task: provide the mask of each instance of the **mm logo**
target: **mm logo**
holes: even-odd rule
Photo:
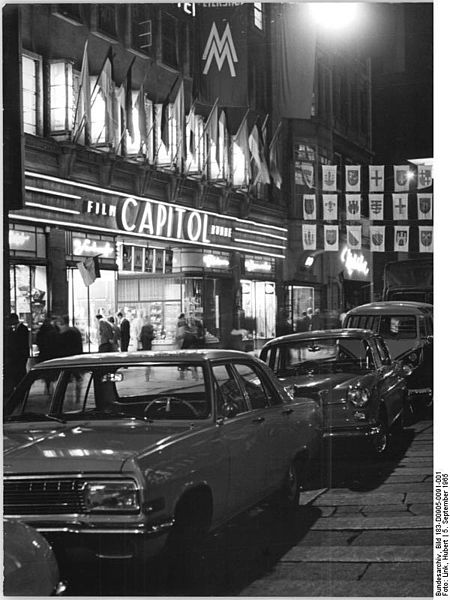
[[[236,52],[231,34],[229,23],[228,22],[221,38],[220,37],[215,23],[213,23],[211,29],[203,54],[202,59],[207,61],[203,70],[205,76],[208,72],[213,58],[215,58],[219,72],[220,71],[226,58],[227,59],[232,78],[236,76],[235,68],[233,63],[237,63],[238,61]]]

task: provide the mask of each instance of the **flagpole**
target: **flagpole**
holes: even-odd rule
[[[193,154],[192,152],[191,155],[191,159],[188,166],[187,167],[187,172],[189,172],[190,167],[192,163],[192,158],[196,153],[204,137],[205,133],[210,121],[210,119],[215,108],[217,104],[218,106],[219,97],[217,97],[215,101],[205,124],[201,135],[199,139],[198,143],[194,148]],[[205,162],[202,167],[202,174],[205,166]],[[210,150],[209,148],[208,155],[206,161],[208,160]]]

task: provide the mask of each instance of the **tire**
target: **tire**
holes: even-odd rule
[[[306,459],[300,457],[296,457],[292,461],[289,466],[283,490],[283,498],[288,506],[294,508],[298,508],[299,506],[301,494],[304,488],[304,484],[306,473]]]
[[[382,415],[379,421],[378,425],[381,431],[373,437],[371,441],[372,451],[375,456],[382,457],[386,456],[389,454],[391,447],[391,434],[388,429],[386,419],[384,415]]]

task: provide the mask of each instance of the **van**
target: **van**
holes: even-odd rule
[[[369,329],[381,335],[384,339],[392,358],[411,368],[411,374],[406,378],[411,404],[414,408],[421,406],[431,406],[433,394],[433,305],[425,303],[409,301],[380,301],[359,306],[352,309],[345,315],[343,324],[344,328],[358,328]]]

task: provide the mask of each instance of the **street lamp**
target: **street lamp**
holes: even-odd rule
[[[317,24],[321,28],[329,30],[340,30],[347,28],[353,24],[358,15],[360,6],[359,3],[343,2],[315,2],[310,4],[310,11],[313,19]]]

